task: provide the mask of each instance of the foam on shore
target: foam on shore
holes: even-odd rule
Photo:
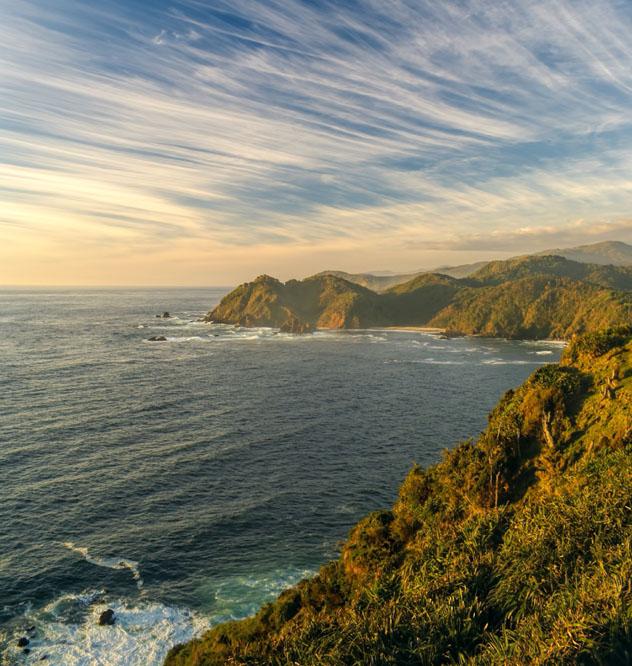
[[[74,595],[63,595],[34,615],[25,617],[25,624],[32,624],[35,628],[29,644],[30,654],[25,654],[15,645],[19,632],[12,636],[2,657],[6,658],[10,664],[24,664],[42,661],[51,666],[161,666],[169,649],[177,644],[190,640],[209,627],[209,620],[188,610],[169,606],[156,602],[111,601],[106,604],[101,598],[104,593],[95,591]],[[111,626],[99,626],[98,621],[99,615],[109,607],[115,614],[115,624]]]

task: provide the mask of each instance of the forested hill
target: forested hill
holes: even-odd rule
[[[553,255],[551,256],[537,256],[490,262],[469,277],[472,283],[482,285],[499,284],[527,277],[546,276],[566,278],[585,281],[593,285],[620,290],[632,290],[632,266],[597,265],[577,262]]]
[[[318,575],[291,588],[252,618],[217,626],[199,639],[170,651],[166,666],[358,664],[380,666],[387,664],[627,664],[632,662],[632,412],[632,327],[577,337],[566,350],[561,363],[540,367],[520,388],[507,392],[489,416],[488,426],[476,441],[464,441],[429,469],[413,468],[402,485],[393,508],[372,513],[352,529],[338,559],[322,567]]]
[[[438,274],[425,273],[380,294],[335,275],[321,274],[300,281],[292,280],[285,283],[264,275],[233,290],[207,317],[208,321],[246,326],[271,326],[290,332],[302,333],[318,328],[364,328],[390,326],[425,326],[442,328],[453,334],[471,334],[512,338],[568,338],[574,334],[594,331],[610,326],[625,325],[632,321],[632,267],[585,264],[554,256],[534,256],[490,263],[469,277],[460,279]]]

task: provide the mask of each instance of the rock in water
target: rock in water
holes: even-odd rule
[[[17,643],[18,647],[22,647],[20,648],[26,647],[29,643],[30,642],[28,638],[26,637],[22,637],[18,639]]]
[[[171,318],[170,312],[166,311],[162,313],[162,318],[165,319]]]
[[[167,338],[164,336],[153,336],[148,339],[148,341],[167,341]]]
[[[115,617],[113,609],[107,609],[100,614],[98,622],[99,626],[110,626],[114,625],[115,621]]]

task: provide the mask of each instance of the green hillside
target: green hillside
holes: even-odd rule
[[[450,303],[430,320],[429,324],[462,334],[468,334],[519,339],[569,339],[572,335],[601,329],[605,327],[624,325],[632,322],[632,294],[598,287],[589,282],[560,277],[551,277],[543,275],[506,281],[493,286],[467,287],[459,290]]]
[[[482,285],[497,284],[517,280],[522,278],[545,275],[553,277],[560,277],[583,281],[606,288],[620,290],[632,290],[632,266],[623,267],[619,266],[589,264],[572,261],[559,256],[535,256],[533,257],[521,257],[504,261],[498,261],[490,262],[484,267],[470,276],[471,281]]]
[[[469,334],[513,338],[562,338],[611,326],[624,325],[632,321],[632,268],[583,264],[552,256],[526,257],[488,264],[468,278],[458,279],[444,275],[428,273],[421,274],[380,294],[336,276],[321,274],[301,281],[291,280],[284,284],[268,275],[234,289],[208,316],[206,320],[243,326],[270,326],[297,333],[310,331],[316,328],[364,328],[384,326],[427,326],[443,328],[455,334]]]
[[[359,328],[376,325],[388,319],[383,301],[375,292],[332,275],[320,275],[300,281],[291,280],[284,284],[272,277],[264,275],[251,282],[242,284],[225,297],[217,307],[208,315],[207,320],[222,323],[230,323],[242,326],[270,326],[288,330],[309,330],[315,327],[328,328]]]
[[[352,529],[338,560],[323,566],[318,575],[291,588],[252,618],[217,626],[199,639],[171,650],[165,666],[240,664],[261,665],[384,664],[628,664],[632,655],[632,327],[579,337],[567,349],[560,364],[541,367],[520,388],[507,392],[489,416],[488,428],[477,438],[444,453],[442,461],[426,470],[415,466],[404,481],[393,508],[368,515]]]

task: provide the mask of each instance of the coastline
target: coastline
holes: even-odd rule
[[[381,327],[371,328],[370,330],[411,332],[416,332],[432,334],[445,334],[448,329],[436,327],[416,326],[387,326],[385,327]]]
[[[508,340],[524,342],[541,343],[555,345],[562,347],[567,347],[571,340],[551,338],[520,338],[498,337],[481,334],[455,334],[448,336],[454,338],[468,338],[489,339]],[[448,328],[417,326],[387,326],[385,327],[377,327],[365,330],[379,331],[402,332],[416,332],[434,335],[447,335]],[[319,329],[323,331],[329,329]],[[349,329],[340,329],[344,331]]]

